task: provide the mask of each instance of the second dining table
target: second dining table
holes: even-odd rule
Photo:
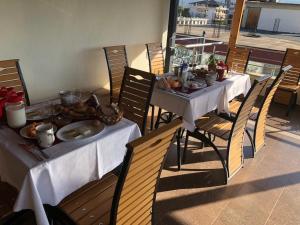
[[[161,89],[156,85],[153,92],[151,102],[154,105],[183,117],[183,124],[184,128],[190,131],[194,131],[195,127],[195,120],[209,112],[216,110],[220,113],[229,113],[229,102],[234,98],[242,94],[245,96],[251,87],[251,83],[250,76],[246,74],[236,73],[230,72],[228,78],[220,82],[216,81],[213,85],[200,89],[189,94],[185,93],[178,92],[165,90]]]

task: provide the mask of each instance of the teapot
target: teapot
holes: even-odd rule
[[[217,65],[216,70],[218,74],[217,80],[220,81],[224,80],[224,74],[226,68],[227,72],[228,74],[228,69],[229,69],[228,65],[227,65],[222,61],[220,61]]]

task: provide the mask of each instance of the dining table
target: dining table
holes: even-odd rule
[[[251,83],[250,76],[246,74],[234,72],[229,72],[225,80],[219,81],[215,81],[213,85],[203,87],[190,93],[184,93],[184,92],[171,89],[161,89],[156,82],[151,100],[151,104],[159,107],[169,112],[171,112],[183,117],[183,127],[191,132],[195,130],[195,121],[202,116],[216,109],[218,113],[229,113],[229,102],[233,99],[241,94],[245,96],[251,88]],[[203,79],[202,82],[206,82]]]
[[[103,130],[99,133],[88,138],[63,142],[59,142],[48,148],[42,149],[20,135],[18,131],[5,125],[0,125],[0,176],[2,181],[7,182],[19,191],[13,210],[16,212],[26,209],[32,209],[35,214],[37,225],[49,225],[48,220],[43,205],[48,204],[54,206],[59,204],[62,199],[86,184],[92,181],[97,180],[113,170],[122,163],[126,152],[126,144],[142,135],[137,124],[129,120],[122,118],[119,122],[113,125],[105,125]],[[45,102],[31,107],[45,106]],[[23,146],[31,146],[30,152]]]

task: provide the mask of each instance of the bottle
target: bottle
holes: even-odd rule
[[[5,104],[5,109],[7,121],[8,125],[12,128],[18,128],[22,127],[26,125],[26,119],[25,104],[23,100],[23,94],[18,94],[13,94],[9,96],[8,96],[7,100]]]

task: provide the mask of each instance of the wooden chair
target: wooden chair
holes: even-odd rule
[[[247,122],[251,112],[253,106],[259,94],[270,78],[271,77],[265,77],[259,81],[255,80],[254,84],[246,96],[240,108],[234,121],[227,120],[220,117],[213,113],[208,114],[197,121],[196,130],[193,132],[187,131],[186,142],[185,140],[184,157],[185,157],[188,141],[189,135],[200,140],[203,142],[208,144],[213,147],[219,158],[223,166],[225,177],[225,183],[227,183],[227,180],[237,173],[242,166],[244,161],[243,156],[243,146],[245,130]],[[206,138],[205,132],[216,136],[226,141],[227,141],[226,158],[226,162],[218,149],[210,139],[211,138]],[[199,131],[205,131],[204,135]]]
[[[137,123],[143,136],[145,133],[147,119],[148,111],[155,81],[155,75],[147,72],[127,67],[125,67],[125,71],[121,88],[119,100],[119,104],[120,108],[124,111],[124,117],[128,119]]]
[[[282,68],[286,66],[291,65],[293,68],[288,71],[279,86],[277,91],[276,92],[274,97],[274,101],[288,105],[288,109],[286,113],[287,117],[288,116],[292,108],[292,107],[296,105],[299,88],[300,74],[300,50],[287,48],[289,49],[286,50],[281,69]]]
[[[120,45],[122,46],[115,46],[105,47],[103,48],[105,53],[108,69],[109,73],[110,87],[110,94],[111,102],[118,102],[120,90],[121,88],[125,67],[126,66],[128,66],[127,56],[126,49],[124,45]]]
[[[255,121],[255,126],[254,131],[253,138],[250,136],[249,132],[247,133],[252,145],[253,155],[252,153],[253,158],[255,154],[256,153],[264,146],[265,142],[265,129],[267,116],[272,100],[277,89],[280,85],[285,76],[292,67],[293,66],[287,66],[283,68],[282,68],[280,72],[269,87],[267,88],[263,98],[259,103],[259,104],[253,107],[249,118]],[[241,102],[239,101],[235,100],[230,104],[230,108],[231,116],[236,116],[239,106],[240,108]]]
[[[182,123],[180,119],[177,119],[167,125],[160,128],[143,137],[137,139],[127,145],[127,151],[121,173],[119,179],[112,173],[105,176],[103,179],[89,183],[66,198],[56,207],[47,206],[48,215],[53,221],[58,220],[62,224],[75,224],[84,225],[88,224],[103,225],[153,224],[153,207],[155,200],[159,177],[170,145],[176,131],[180,128]]]
[[[147,43],[146,45],[148,58],[149,62],[149,66],[150,72],[158,76],[164,74],[164,57],[163,53],[162,44],[160,43]]]
[[[34,212],[31,210],[21,210],[23,211],[13,213],[0,219],[0,224],[3,225],[36,225],[36,222]]]
[[[239,73],[245,73],[247,68],[248,63],[251,52],[251,50],[247,48],[237,47],[233,48],[231,48],[228,50],[225,62],[228,65],[229,69],[229,70],[233,70]]]
[[[162,44],[160,43],[147,43],[146,45],[148,58],[149,64],[149,69],[150,73],[152,73],[158,76],[163,75],[164,71],[165,71],[164,66],[164,57],[163,53]],[[158,128],[160,123],[169,123],[173,118],[173,113],[169,112],[166,112],[162,113],[162,109],[160,108],[159,107],[157,119],[155,125],[156,130]],[[154,106],[151,105],[152,109],[151,122],[151,129],[153,129],[154,121]]]
[[[11,59],[13,60],[8,60],[0,61],[0,87],[12,87],[17,91],[23,91],[27,105],[30,105],[30,102],[28,94],[19,63],[19,59]]]

